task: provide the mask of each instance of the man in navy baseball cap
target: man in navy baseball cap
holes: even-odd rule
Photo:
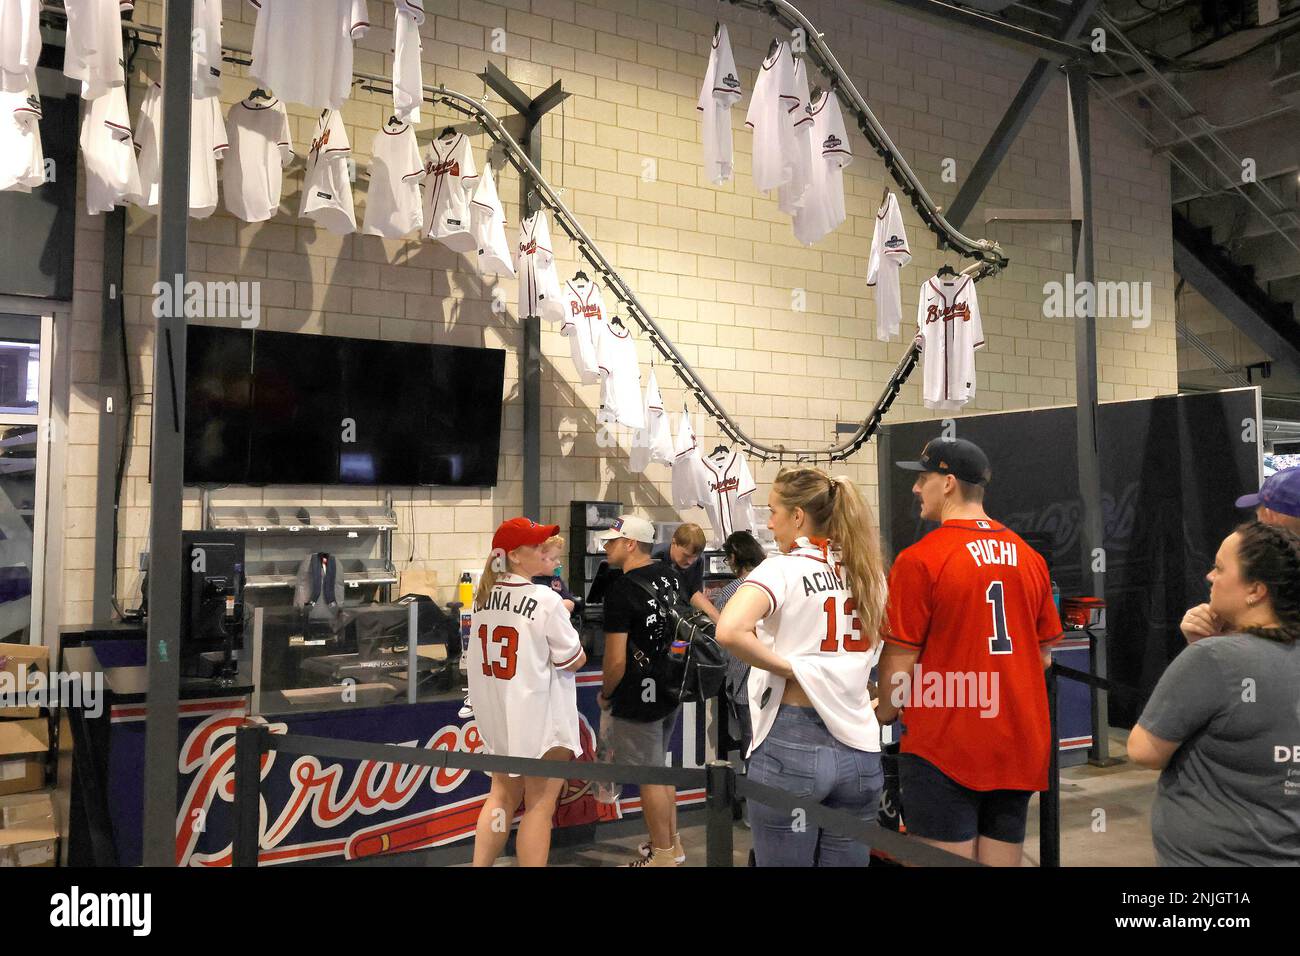
[[[1238,508],[1254,508],[1259,522],[1285,528],[1300,534],[1300,467],[1294,467],[1276,472],[1265,480],[1257,493],[1243,496],[1235,500]]]

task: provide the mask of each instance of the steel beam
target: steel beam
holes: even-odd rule
[[[105,217],[99,375],[99,416],[96,491],[96,506],[92,614],[95,622],[107,622],[113,618],[113,598],[117,563],[115,530],[117,501],[116,481],[121,445],[132,426],[127,413],[126,370],[123,366],[125,351],[122,302],[126,213],[125,208],[117,207]]]

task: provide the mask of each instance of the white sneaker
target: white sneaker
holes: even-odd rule
[[[470,695],[466,693],[463,704],[458,712],[458,716],[462,719],[469,719],[474,717],[474,709],[470,699]]]
[[[686,856],[679,834],[674,837],[673,847],[674,853],[674,861],[679,865],[685,864]],[[652,843],[648,840],[639,845],[638,850],[641,857],[648,860],[652,854]]]

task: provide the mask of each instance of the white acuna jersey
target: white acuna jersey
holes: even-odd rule
[[[558,593],[548,586],[536,584],[516,574],[503,574],[497,580],[482,610],[473,610],[467,665],[469,688],[479,733],[490,755],[539,759],[553,747],[564,747],[579,757],[582,753],[576,695],[576,674],[561,669],[574,663],[582,652],[580,641]]]
[[[89,100],[97,99],[108,90],[125,85],[125,63],[123,51],[121,14],[134,8],[133,0],[65,0],[63,5],[67,16],[66,45],[64,55],[64,74],[81,82],[81,98]]]
[[[755,188],[764,194],[791,181],[794,162],[794,127],[790,116],[801,104],[794,88],[794,61],[788,45],[782,40],[771,56],[764,60],[757,77],[746,117],[746,125],[753,129],[752,152],[752,176]]]
[[[470,202],[477,183],[477,172],[469,139],[463,134],[455,133],[451,136],[436,138],[429,146],[425,157],[424,213],[426,235],[457,252],[468,252],[478,249],[471,225]]]
[[[44,158],[39,124],[42,113],[40,97],[33,84],[31,92],[0,92],[0,191],[13,191],[28,192],[45,181]]]
[[[29,88],[36,89],[36,70],[42,46],[39,21],[42,0],[3,0],[0,4],[0,92],[26,94]]]
[[[697,500],[691,503],[704,508],[710,520],[713,544],[720,546],[731,533],[741,530],[752,530],[754,522],[751,501],[756,485],[745,459],[736,449],[708,456],[696,455],[692,458],[688,456],[691,466],[697,469],[698,477],[688,485],[694,490]]]
[[[282,100],[257,98],[234,103],[227,114],[226,127],[230,146],[222,164],[225,207],[231,214],[245,222],[263,222],[277,215],[282,195],[283,169],[294,159],[287,114]]]
[[[802,58],[794,62],[793,93],[798,100],[797,106],[786,115],[792,129],[791,175],[789,182],[778,188],[778,208],[788,215],[795,216],[804,205],[811,182],[811,134],[813,119],[808,110],[809,94],[805,63]]]
[[[878,339],[882,341],[899,332],[901,321],[901,300],[900,271],[911,259],[901,213],[896,197],[891,191],[877,213],[868,268],[867,284],[876,288]]]
[[[216,208],[218,201],[218,178],[217,160],[224,157],[228,147],[225,123],[218,97],[204,97],[191,100],[190,162],[189,167],[189,213],[192,218],[208,218]],[[163,90],[157,82],[149,85],[140,106],[134,136],[138,145],[138,166],[141,190],[133,199],[136,205],[154,214],[158,212],[161,195],[161,133]]]
[[[699,463],[698,442],[691,424],[689,410],[683,409],[673,443],[673,458],[671,474],[671,481],[673,505],[679,510],[700,506],[708,492],[703,480],[703,469]]]
[[[419,0],[396,0],[396,18],[394,36],[394,51],[393,84],[394,112],[402,121],[415,125],[420,122],[420,107],[424,96],[422,76],[420,27],[425,19],[424,8]]]
[[[80,146],[86,173],[86,199],[88,211],[91,215],[109,211],[140,193],[140,181],[124,86],[117,86],[90,102],[83,114],[80,135]]]
[[[645,425],[635,433],[628,466],[633,473],[643,474],[652,462],[671,466],[674,458],[669,422],[653,367],[650,372],[645,392],[644,411]]]
[[[701,126],[704,172],[709,182],[720,185],[731,180],[734,172],[734,155],[730,108],[741,98],[743,92],[730,45],[727,27],[720,24],[718,32],[713,38],[711,51],[697,106],[701,114]]]
[[[984,344],[982,324],[973,278],[962,276],[939,279],[936,275],[921,288],[918,309],[918,330],[923,340],[923,395],[925,407],[943,410],[961,409],[976,392],[975,350]]]
[[[348,162],[351,151],[350,144],[340,112],[326,109],[319,117],[309,153],[299,212],[299,217],[311,219],[330,232],[344,235],[356,232],[356,225]]]
[[[519,283],[519,317],[539,317],[552,321],[563,321],[565,305],[555,265],[546,213],[540,209],[521,222],[517,251],[516,266]]]
[[[421,230],[423,223],[422,200],[419,186],[425,174],[413,125],[388,122],[374,135],[363,233],[393,239],[402,239]]]
[[[481,275],[490,275],[514,277],[515,272],[512,252],[506,234],[506,219],[496,186],[490,163],[488,163],[480,175],[471,200],[470,214],[472,232],[476,242],[478,267]]]
[[[218,96],[221,91],[222,68],[223,64],[221,43],[222,35],[222,0],[194,0],[192,39],[192,97]]]
[[[789,553],[768,556],[739,586],[758,591],[765,597],[768,609],[756,627],[757,638],[767,647],[790,662],[795,678],[831,734],[842,743],[857,750],[879,752],[880,732],[868,691],[869,675],[880,651],[871,647],[870,636],[863,632],[852,596],[832,555],[803,537]],[[754,666],[747,685],[752,730],[751,754],[764,741],[774,722],[785,687],[786,679]]]
[[[843,169],[852,162],[852,153],[837,96],[831,92],[824,92],[818,101],[809,107],[808,113],[812,121],[809,143],[811,171],[808,191],[803,206],[794,213],[793,226],[796,238],[806,244],[816,243],[840,226],[846,219],[843,179]]]
[[[627,328],[610,320],[599,325],[596,330],[596,358],[601,377],[601,405],[597,421],[619,423],[634,429],[644,428],[644,411],[638,357],[635,342]]]
[[[564,295],[565,311],[560,333],[569,339],[571,355],[579,380],[584,384],[596,384],[600,376],[596,355],[596,343],[601,335],[606,321],[605,306],[602,292],[598,286],[588,281],[570,280],[565,284]]]
[[[366,0],[248,0],[258,11],[253,40],[251,74],[285,101],[303,104],[314,109],[338,110],[349,97],[352,83],[353,43],[368,31],[369,23]]]

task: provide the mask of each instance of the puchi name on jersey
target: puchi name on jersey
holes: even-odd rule
[[[539,603],[535,598],[523,596],[512,606],[510,593],[503,589],[495,588],[489,594],[484,610],[504,610],[533,621],[533,614]]]
[[[989,539],[979,539],[967,543],[966,548],[973,558],[977,567],[989,564],[1012,566],[1018,566],[1018,556],[1015,542]]]
[[[831,571],[816,571],[809,575],[804,575],[802,579],[805,596],[813,594],[840,590],[844,589],[843,581]]]

